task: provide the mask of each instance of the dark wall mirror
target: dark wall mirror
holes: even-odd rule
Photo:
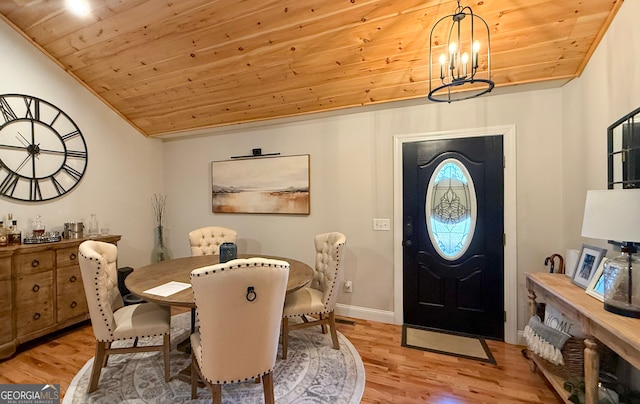
[[[640,188],[640,107],[609,126],[607,131],[608,155],[608,189]]]

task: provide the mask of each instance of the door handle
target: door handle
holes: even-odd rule
[[[403,240],[402,245],[405,247],[411,247],[413,244],[412,240]]]

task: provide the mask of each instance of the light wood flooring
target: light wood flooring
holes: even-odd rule
[[[401,347],[401,326],[348,318],[356,324],[338,324],[338,330],[349,339],[361,355],[366,373],[366,383],[362,403],[423,403],[446,404],[477,403],[562,403],[539,374],[531,372],[527,362],[521,354],[521,347],[494,341],[487,342],[498,365],[494,365]],[[65,393],[73,377],[94,353],[95,340],[89,322],[21,346],[17,354],[11,358],[0,362],[0,384],[60,384],[62,393]]]

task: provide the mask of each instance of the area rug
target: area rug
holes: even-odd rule
[[[340,350],[332,349],[330,334],[322,334],[319,327],[290,331],[287,359],[282,361],[280,345],[274,373],[274,394],[277,403],[359,403],[364,390],[365,374],[363,363],[356,350],[346,337],[339,333]],[[93,359],[88,361],[72,381],[63,400],[64,404],[81,403],[200,403],[211,402],[211,396],[207,388],[199,388],[197,400],[191,400],[190,385],[176,378],[179,371],[189,366],[191,359],[189,355],[176,350],[176,344],[188,336],[190,325],[190,313],[184,313],[172,317],[171,381],[165,384],[164,379],[162,355],[157,352],[112,355],[101,374],[98,391],[86,395]],[[262,403],[264,397],[261,383],[247,382],[222,386],[222,403]],[[150,340],[139,343],[155,343],[160,340]]]
[[[484,339],[480,338],[475,338],[415,327],[403,325],[402,342],[402,346],[438,353],[494,364],[497,364]]]

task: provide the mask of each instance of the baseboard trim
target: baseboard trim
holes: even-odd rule
[[[391,324],[395,324],[394,319],[395,316],[393,311],[388,311],[361,307],[341,304],[337,303],[335,310],[336,315],[354,318],[374,321]]]

